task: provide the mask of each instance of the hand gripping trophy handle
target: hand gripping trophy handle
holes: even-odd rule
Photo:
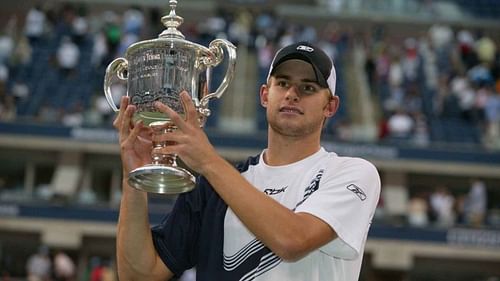
[[[223,95],[227,88],[230,83],[234,77],[236,61],[236,47],[230,42],[226,40],[222,39],[214,39],[209,45],[209,49],[213,55],[213,60],[209,58],[205,57],[203,62],[208,66],[215,66],[219,64],[224,58],[224,48],[227,52],[227,66],[225,75],[221,83],[215,92],[209,94],[202,98],[198,107],[198,112],[200,113],[201,123],[202,125],[204,123],[204,119],[210,115],[210,110],[208,107],[208,103],[210,99],[215,98],[219,98]]]

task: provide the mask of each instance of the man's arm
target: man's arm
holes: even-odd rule
[[[136,107],[127,105],[129,101],[128,97],[123,97],[121,103],[120,111],[114,122],[114,126],[119,130],[120,146],[124,178],[123,183],[119,217],[117,229],[117,263],[119,279],[123,281],[136,280],[169,280],[173,275],[161,260],[158,255],[154,247],[148,216],[148,210],[147,193],[135,189],[129,186],[126,179],[130,171],[151,161],[150,153],[152,145],[147,136],[148,132],[147,128],[143,127],[142,123],[138,123],[132,126],[131,119]]]
[[[300,259],[309,253],[336,238],[336,233],[326,222],[308,213],[295,213],[254,187],[229,163],[220,157],[211,160],[211,165],[206,166],[202,173],[222,198],[251,232],[277,255],[284,260],[292,261]]]
[[[120,212],[117,229],[117,263],[119,280],[169,280],[173,275],[168,269],[158,255],[154,247],[148,216],[147,197],[146,193],[132,188],[128,184],[126,178],[123,181],[123,193],[120,208]]]
[[[199,125],[196,110],[189,96],[185,93],[181,96],[186,109],[187,122],[170,108],[160,103],[156,105],[158,109],[169,115],[178,128],[175,132],[159,135],[157,141],[167,141],[176,143],[161,149],[163,153],[170,153],[177,154],[191,168],[206,177],[215,190],[251,232],[276,254],[285,260],[297,260],[310,252],[331,241],[336,237],[335,231],[326,223],[313,215],[305,213],[295,213],[258,190],[253,186],[229,163],[218,154]]]

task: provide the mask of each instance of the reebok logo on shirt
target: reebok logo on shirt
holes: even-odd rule
[[[287,186],[284,187],[279,189],[275,189],[269,188],[264,190],[264,193],[268,195],[275,195],[280,193],[285,192],[285,190],[289,187]]]
[[[346,187],[346,188],[351,191],[358,196],[361,200],[362,201],[364,201],[367,197],[363,190],[357,186],[353,184],[351,184]]]

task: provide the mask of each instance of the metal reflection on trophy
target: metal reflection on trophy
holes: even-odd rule
[[[104,80],[104,92],[108,102],[115,112],[119,111],[113,100],[111,87],[116,79],[127,81],[127,94],[130,98],[130,103],[137,107],[133,120],[142,120],[144,124],[150,126],[155,133],[161,134],[176,129],[167,115],[155,109],[154,102],[159,101],[166,104],[182,116],[184,111],[180,98],[180,93],[185,90],[190,94],[193,102],[198,112],[198,116],[202,126],[210,114],[209,100],[213,98],[221,98],[234,76],[236,57],[236,47],[228,41],[223,39],[215,39],[206,47],[186,40],[183,34],[177,29],[184,20],[175,13],[177,1],[169,0],[170,13],[162,18],[162,22],[167,28],[155,39],[143,41],[131,45],[127,50],[124,58],[118,58],[112,61],[107,67]],[[192,190],[195,186],[195,178],[189,171],[177,165],[176,155],[152,153],[152,163],[136,169],[130,172],[128,180],[129,184],[137,189],[153,193],[176,194]],[[220,64],[226,57],[227,66],[224,78],[215,92],[209,93],[209,87],[212,68]],[[166,144],[162,143],[154,143],[155,148]]]

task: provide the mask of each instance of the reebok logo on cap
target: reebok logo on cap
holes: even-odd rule
[[[303,45],[298,45],[300,46],[297,46],[296,50],[301,51],[313,52],[315,50],[312,47]]]
[[[267,78],[268,81],[270,77],[275,69],[282,63],[291,59],[298,59],[309,63],[313,68],[316,78],[318,84],[322,87],[330,89],[331,94],[335,96],[336,78],[336,72],[331,58],[321,49],[307,42],[298,42],[281,48],[276,54],[271,64]]]

